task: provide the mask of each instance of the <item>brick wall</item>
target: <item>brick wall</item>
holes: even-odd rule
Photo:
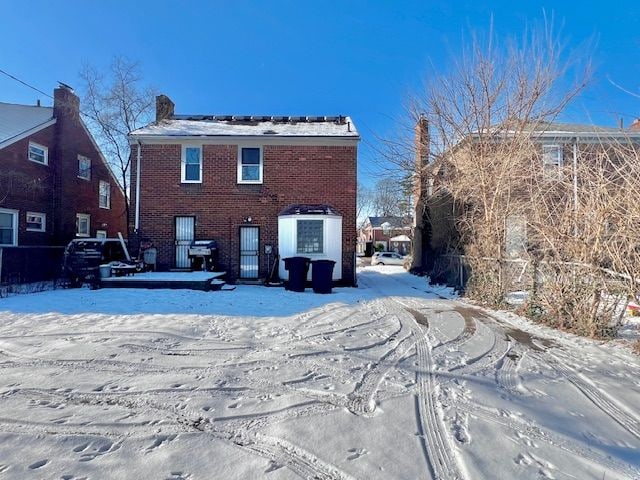
[[[61,244],[65,244],[76,235],[76,213],[83,213],[91,215],[90,224],[90,235],[95,236],[97,230],[106,230],[108,236],[113,237],[120,231],[126,236],[127,231],[124,194],[102,160],[99,152],[81,122],[78,109],[79,105],[78,98],[71,92],[63,88],[59,88],[54,91],[54,114],[57,118],[56,129],[56,161],[57,185],[55,202],[58,211],[57,220],[57,239]],[[99,208],[99,185],[101,180],[110,183],[111,205],[109,209]],[[90,181],[78,177],[78,154],[91,159],[91,177]]]
[[[346,283],[352,283],[354,276],[354,256],[356,244],[356,166],[357,150],[355,146],[297,146],[263,145],[264,163],[263,184],[257,185],[237,184],[237,165],[238,145],[203,145],[203,182],[199,184],[181,184],[181,145],[151,145],[143,144],[141,148],[140,236],[151,238],[158,249],[158,266],[163,269],[171,268],[175,263],[174,242],[176,216],[196,216],[195,235],[197,239],[214,239],[218,241],[221,267],[226,270],[231,280],[237,278],[239,267],[239,228],[243,225],[260,226],[260,278],[265,277],[269,270],[268,259],[263,250],[265,244],[278,245],[278,213],[293,203],[330,204],[343,215],[343,266],[342,277]],[[136,146],[132,154],[132,216],[135,211]],[[252,218],[250,225],[243,221],[247,216]]]
[[[124,195],[102,161],[99,152],[79,119],[79,102],[77,96],[67,89],[59,88],[54,91],[54,113],[56,123],[0,150],[0,208],[18,210],[18,245],[65,245],[76,235],[75,213],[86,213],[91,215],[91,235],[95,235],[96,230],[107,230],[109,236],[115,236],[118,230],[126,234],[125,204]],[[26,215],[28,211],[46,213],[46,232],[32,232],[26,230]],[[30,140],[48,148],[48,166],[28,160],[28,146]],[[111,209],[99,209],[99,185],[101,179],[111,184]],[[78,155],[86,156],[92,163],[91,181],[78,178]],[[6,189],[6,178],[11,178],[14,183],[13,188]]]

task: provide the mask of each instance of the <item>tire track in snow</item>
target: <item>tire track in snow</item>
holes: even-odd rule
[[[493,337],[493,343],[489,350],[467,361],[466,365],[457,366],[448,370],[457,375],[471,375],[482,371],[495,365],[503,359],[512,345],[500,335],[496,335],[494,331],[489,327],[483,324],[478,324],[478,328],[482,325],[482,329],[490,333]]]
[[[520,350],[517,346],[514,346],[508,350],[501,362],[500,362],[496,371],[496,380],[499,387],[514,395],[522,395],[526,393],[526,389],[522,384],[521,380],[518,374],[520,364],[526,353]]]
[[[120,394],[103,393],[42,391],[50,396],[62,399],[68,403],[82,406],[89,405],[105,407],[118,407],[134,411],[154,410],[171,422],[173,430],[178,425],[182,432],[200,431],[218,439],[229,442],[241,448],[267,458],[279,466],[285,466],[304,478],[327,480],[353,480],[351,476],[302,448],[283,439],[257,433],[245,425],[236,425],[236,428],[225,427],[223,422],[216,422],[204,417],[197,412],[184,407],[155,401],[145,396],[134,397]],[[80,434],[93,434],[91,427],[88,431],[80,430]],[[308,414],[312,414],[316,411],[311,407]],[[51,428],[55,430],[59,427],[55,425]],[[41,433],[49,433],[48,428]],[[64,427],[59,430],[64,434]],[[159,426],[155,426],[156,434]],[[29,431],[29,424],[25,428]],[[325,411],[319,408],[319,412]]]
[[[407,313],[411,315],[416,323],[417,330],[415,330],[418,367],[416,373],[416,378],[418,390],[418,413],[423,441],[423,446],[427,454],[427,461],[436,480],[462,480],[464,477],[459,467],[449,432],[443,420],[438,397],[438,384],[434,372],[434,361],[428,335],[429,326],[425,315],[407,306],[404,301],[395,300]]]
[[[347,408],[353,413],[357,415],[369,415],[373,413],[376,407],[375,396],[380,385],[389,371],[395,368],[398,363],[403,359],[406,354],[415,344],[412,334],[408,334],[393,347],[388,351],[377,362],[372,362],[372,366],[364,375],[353,391],[348,397]]]
[[[480,419],[503,426],[512,431],[520,434],[552,445],[573,455],[614,471],[631,479],[640,479],[640,469],[616,460],[608,455],[602,454],[571,441],[560,435],[544,429],[517,416],[512,415],[507,412],[501,412],[493,408],[462,400],[458,406]]]
[[[548,358],[538,357],[541,362],[547,362],[554,370],[564,377],[570,382],[588,399],[598,408],[635,437],[640,439],[640,419],[635,415],[624,405],[601,390],[583,375],[571,368],[565,365],[554,355],[547,351]]]

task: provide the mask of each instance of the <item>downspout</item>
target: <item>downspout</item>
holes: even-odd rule
[[[137,140],[137,148],[136,171],[136,201],[135,210],[134,231],[137,233],[139,230],[140,208],[140,175],[141,153],[141,144],[140,140]]]

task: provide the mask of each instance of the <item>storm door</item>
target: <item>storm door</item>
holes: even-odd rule
[[[195,229],[195,217],[190,216],[188,217],[175,217],[175,264],[176,268],[190,268],[190,262],[188,256],[188,251],[191,244],[194,239]]]
[[[240,270],[239,275],[241,279],[257,279],[259,276],[259,227],[251,226],[240,226]]]

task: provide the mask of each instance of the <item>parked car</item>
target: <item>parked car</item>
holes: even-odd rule
[[[379,265],[404,265],[405,257],[395,252],[377,252],[372,255],[371,264],[372,266]]]
[[[81,285],[85,282],[94,283],[99,279],[99,266],[113,262],[126,262],[127,260],[123,246],[119,239],[97,238],[84,238],[82,239],[74,239],[66,247],[63,259],[63,265],[62,272],[63,276],[71,287],[77,287]]]

